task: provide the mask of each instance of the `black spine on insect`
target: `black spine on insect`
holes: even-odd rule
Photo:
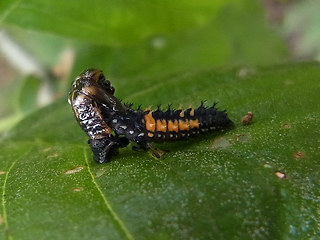
[[[214,103],[211,107],[205,107],[203,103],[195,110],[191,107],[185,110],[181,109],[172,109],[170,104],[166,111],[162,111],[159,104],[157,110],[153,111],[147,109],[143,111],[140,106],[135,110],[132,109],[132,103],[121,104],[121,101],[114,96],[114,89],[109,82],[104,76],[100,70],[92,69],[88,69],[78,76],[73,83],[71,91],[69,95],[69,103],[71,104],[77,120],[82,128],[90,137],[89,141],[95,161],[101,163],[109,161],[112,155],[114,155],[118,152],[118,148],[122,148],[128,146],[129,140],[137,143],[143,148],[147,148],[151,142],[158,142],[182,139],[204,132],[224,129],[234,125],[228,117],[225,111],[219,111]]]
[[[211,107],[205,107],[203,101],[198,108],[194,109],[191,107],[185,110],[181,109],[175,110],[171,108],[171,105],[169,105],[167,110],[163,111],[159,108],[155,111],[147,111],[144,118],[146,123],[146,128],[148,132],[147,136],[150,138],[146,141],[168,141],[181,139],[196,135],[200,133],[205,132],[216,130],[220,130],[229,127],[233,125],[232,121],[228,117],[225,111],[220,111],[216,108],[214,103]]]

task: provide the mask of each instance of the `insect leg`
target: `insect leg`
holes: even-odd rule
[[[147,149],[150,149],[151,150],[152,156],[153,156],[158,159],[165,154],[165,151],[162,150],[154,147],[152,143],[147,143],[146,145]]]
[[[118,148],[122,148],[127,146],[129,144],[129,140],[127,138],[121,137],[115,137],[111,135],[110,137],[107,137],[99,139],[90,139],[88,142],[92,150],[94,160],[99,163],[104,163],[109,161],[111,157],[112,156],[117,154],[118,152]]]
[[[116,154],[118,152],[118,148],[121,148],[127,146],[129,142],[129,140],[123,137],[114,136],[112,135],[110,126],[107,125],[104,118],[98,105],[91,96],[88,96],[80,92],[76,91],[72,93],[72,107],[78,122],[82,128],[88,135],[91,139],[87,142],[90,144],[94,157],[94,160],[100,163],[109,161],[111,156]]]
[[[132,149],[136,151],[143,150],[150,150],[152,155],[153,156],[158,159],[165,154],[166,151],[161,150],[153,146],[153,144],[148,142],[149,143],[144,142],[140,142],[139,141],[138,146],[133,146]]]

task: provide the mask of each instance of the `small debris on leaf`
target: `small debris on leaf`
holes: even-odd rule
[[[276,171],[275,174],[277,177],[282,179],[286,178],[286,174],[279,171]]]
[[[74,168],[70,170],[68,170],[63,174],[73,174],[81,171],[85,168],[83,166],[79,166],[79,167]]]
[[[71,191],[75,192],[79,192],[83,191],[83,188],[75,188]]]
[[[241,123],[244,125],[249,125],[252,121],[253,117],[253,113],[251,112],[249,112],[241,118]]]
[[[305,154],[303,152],[299,151],[295,153],[294,152],[294,157],[297,158],[304,158],[305,156]]]
[[[282,125],[282,128],[285,129],[290,129],[291,128],[291,124],[290,123],[286,123]]]
[[[6,172],[2,171],[0,171],[0,175],[6,174]]]

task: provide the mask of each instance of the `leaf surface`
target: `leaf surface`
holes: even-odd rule
[[[220,109],[227,109],[230,117],[236,124],[236,128],[227,132],[206,135],[187,141],[158,145],[169,152],[162,158],[156,161],[146,152],[136,152],[127,147],[108,164],[99,165],[93,162],[90,150],[86,142],[87,138],[78,126],[66,101],[60,101],[30,115],[11,131],[1,144],[0,174],[2,198],[1,211],[1,234],[16,239],[46,238],[51,239],[106,239],[270,239],[315,237],[319,230],[319,109],[319,94],[314,90],[319,88],[318,78],[320,69],[317,64],[296,64],[265,68],[257,68],[246,76],[239,74],[239,69],[219,71],[209,70],[182,75],[168,76],[166,81],[141,90],[132,88],[132,95],[127,98],[145,106],[149,104],[170,103],[177,107],[181,103],[197,105],[204,98],[209,102],[218,101]],[[251,125],[241,126],[240,119],[248,110],[255,114]],[[224,148],[215,148],[215,141],[222,138],[230,143]]]

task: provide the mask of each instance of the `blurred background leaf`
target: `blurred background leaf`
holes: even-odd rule
[[[298,58],[305,59],[313,59],[320,60],[320,48],[319,44],[320,38],[320,33],[319,29],[320,25],[320,17],[317,11],[320,7],[320,0],[312,1],[308,0],[306,1],[297,1],[297,3],[293,5],[289,8],[283,23],[285,34],[289,37],[289,42],[293,51],[294,56]]]
[[[211,1],[205,0],[200,2],[194,1],[185,1],[173,2],[168,0],[162,1],[111,1],[96,0],[92,1],[49,1],[45,2],[37,0],[29,1],[13,1],[2,2],[2,16],[4,22],[15,25],[34,30],[52,33],[90,42],[105,45],[118,46],[131,44],[156,34],[161,34],[178,32],[202,25],[208,21],[219,9],[221,6],[227,4],[223,1],[216,1],[213,5]]]
[[[70,85],[70,72],[73,77],[84,69],[90,67],[102,68],[110,78],[137,77],[147,79],[164,76],[170,73],[198,70],[212,67],[258,65],[272,64],[285,61],[289,55],[285,42],[269,27],[263,18],[263,10],[259,3],[246,0],[236,1],[203,1],[199,2],[187,1],[181,1],[174,3],[170,1],[67,1],[1,1],[0,6],[0,23],[3,29],[0,38],[3,60],[9,62],[11,71],[11,76],[2,79],[3,84],[14,90],[17,86],[16,82],[28,75],[39,76],[43,81],[43,86],[39,89],[47,94],[39,93],[43,98],[38,98],[38,106],[44,105],[67,92]],[[9,109],[14,109],[15,94],[5,98],[10,105],[0,108],[0,116],[19,114]],[[66,49],[73,52],[74,56],[61,57]],[[3,92],[8,91],[2,86]],[[69,65],[69,69],[64,68]]]

